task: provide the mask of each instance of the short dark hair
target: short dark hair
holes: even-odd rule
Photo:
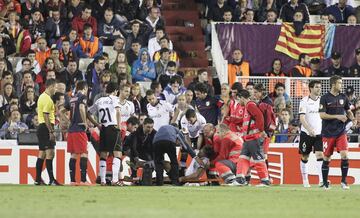
[[[12,72],[7,70],[8,71],[4,71],[2,75],[2,79],[6,78],[5,77],[10,75],[13,79],[14,78],[12,74]]]
[[[102,56],[98,56],[100,57],[94,59],[94,63],[97,63],[95,64],[99,63],[99,61],[103,60],[107,60]]]
[[[308,85],[309,89],[312,88],[314,88],[316,84],[321,84],[321,81],[319,80],[311,80]]]
[[[214,149],[210,146],[205,146],[200,150],[202,150],[204,154],[207,158],[211,158],[215,156],[216,153],[215,153]]]
[[[173,61],[169,61],[167,65],[167,69],[169,67],[176,67],[176,63]]]
[[[83,29],[84,31],[90,28],[92,29],[93,27],[91,24],[87,23],[85,23],[83,27]]]
[[[45,86],[47,88],[51,86],[56,84],[57,83],[55,79],[48,79],[47,81],[46,79]]]
[[[283,83],[279,82],[275,84],[275,90],[281,87],[285,89],[285,85]]]
[[[231,86],[231,90],[235,90],[239,91],[243,89],[243,87],[242,83],[238,82],[237,82],[233,83],[233,85]]]
[[[196,84],[196,85],[194,89],[194,91],[199,91],[201,93],[208,93],[208,87],[203,83],[200,83]]]
[[[86,4],[83,6],[83,10],[81,11],[85,11],[87,9],[92,10],[92,8],[89,4]]]
[[[141,44],[139,39],[135,39],[133,40],[132,40],[131,44],[135,44],[136,43]]]
[[[150,86],[151,91],[152,90],[154,90],[161,84],[159,82],[155,81],[153,81]]]
[[[247,82],[246,87],[249,86],[255,86],[255,85],[252,81],[248,81],[250,82]]]
[[[261,83],[259,83],[255,85],[254,88],[256,90],[260,92],[264,92],[265,90],[265,88],[263,84]]]
[[[161,55],[166,52],[170,52],[171,51],[167,48],[161,48],[160,51],[160,55]]]
[[[244,89],[242,90],[240,90],[237,94],[238,97],[242,97],[247,99],[250,98],[250,94],[249,91],[248,91]]]
[[[76,85],[76,89],[77,91],[82,90],[83,90],[88,86],[86,81],[78,81]]]
[[[195,110],[191,109],[188,109],[185,114],[185,116],[188,120],[190,118],[196,117],[196,113]]]
[[[171,85],[177,83],[180,85],[182,85],[182,79],[178,76],[174,76],[170,78],[169,84]]]
[[[127,75],[124,73],[120,73],[119,75],[118,73],[118,78],[119,82],[122,80],[127,80]]]
[[[155,94],[156,93],[152,90],[150,89],[146,91],[146,96],[150,96]]]
[[[343,78],[337,75],[335,75],[331,77],[330,80],[330,87],[331,87],[335,84],[336,84],[337,81],[342,79]]]
[[[144,119],[143,125],[150,124],[154,124],[154,120],[151,118],[148,117]]]
[[[305,58],[305,57],[309,55],[305,53],[301,53],[299,56],[298,61],[301,62],[301,60]]]
[[[23,63],[27,61],[30,62],[31,65],[31,60],[28,58],[23,58],[21,62],[21,64],[25,64]]]
[[[114,82],[110,82],[106,87],[106,93],[109,94],[114,92],[118,90],[119,90],[119,88],[118,84]]]
[[[165,33],[165,28],[161,26],[160,26],[156,27],[156,28],[155,32],[159,31],[163,31],[164,35]]]
[[[140,123],[138,118],[134,116],[131,116],[127,121],[126,120],[127,124],[135,125],[139,125]]]
[[[170,42],[169,38],[166,36],[162,36],[164,37],[160,38],[160,41],[164,39],[166,39],[168,43]]]
[[[65,94],[60,92],[56,92],[54,95],[53,99],[55,102],[60,100],[60,97],[65,96]]]

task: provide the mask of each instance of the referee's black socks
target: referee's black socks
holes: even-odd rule
[[[53,159],[46,159],[46,166],[50,181],[50,183],[54,181],[55,179],[53,173]]]
[[[346,178],[348,174],[348,172],[349,164],[348,159],[342,159],[341,162],[341,166],[342,178],[341,182],[342,182],[346,183]]]
[[[76,177],[76,159],[74,158],[70,158],[69,164],[70,176],[71,182],[76,182],[75,175]]]
[[[86,182],[87,168],[87,164],[88,158],[86,157],[81,157],[80,160],[81,177],[81,182]]]
[[[36,182],[40,183],[41,181],[41,177],[42,169],[44,161],[44,159],[38,158],[37,157],[36,168]]]
[[[329,165],[329,161],[325,161],[324,159],[322,166],[322,167],[323,183],[325,184],[329,184],[328,183],[327,180],[328,182]]]

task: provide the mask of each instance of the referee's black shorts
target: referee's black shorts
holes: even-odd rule
[[[100,143],[99,148],[100,146],[100,152],[105,152],[122,151],[121,140],[120,130],[113,125],[111,125],[106,127],[104,126],[102,127],[100,131]]]
[[[46,125],[45,123],[40,123],[37,129],[37,134],[39,145],[39,149],[40,151],[44,151],[50,149],[54,149],[55,145],[56,145],[56,141],[55,140],[51,141],[50,140],[49,130]]]
[[[302,131],[300,134],[299,150],[299,154],[309,155],[312,151],[314,152],[319,151],[323,152],[323,146],[322,139],[321,135],[317,135],[316,137],[312,137],[308,135],[304,132]]]

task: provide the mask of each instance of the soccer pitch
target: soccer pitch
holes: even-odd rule
[[[95,217],[165,217],[169,218],[178,217],[184,218],[193,217],[199,218],[208,217],[217,217],[221,218],[230,217],[264,217],[269,218],[282,216],[282,218],[291,217],[359,217],[358,209],[360,204],[360,186],[351,186],[351,190],[344,191],[338,186],[332,186],[331,190],[326,191],[316,186],[306,190],[300,186],[275,186],[267,188],[247,187],[175,187],[171,186],[157,187],[73,187],[67,186],[59,187],[7,185],[0,185],[0,217],[5,218],[9,217],[13,218],[24,217],[28,218],[37,217],[43,217],[47,218],[58,217],[66,218]]]

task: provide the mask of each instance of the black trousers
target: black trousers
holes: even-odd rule
[[[178,183],[179,173],[179,167],[176,152],[176,145],[174,142],[163,140],[165,141],[159,141],[155,143],[154,144],[154,157],[156,176],[156,184],[159,186],[163,185],[163,176],[164,166],[163,162],[164,160],[164,156],[165,152],[169,157],[171,162],[171,169],[169,175],[171,180],[173,184],[177,184]]]

